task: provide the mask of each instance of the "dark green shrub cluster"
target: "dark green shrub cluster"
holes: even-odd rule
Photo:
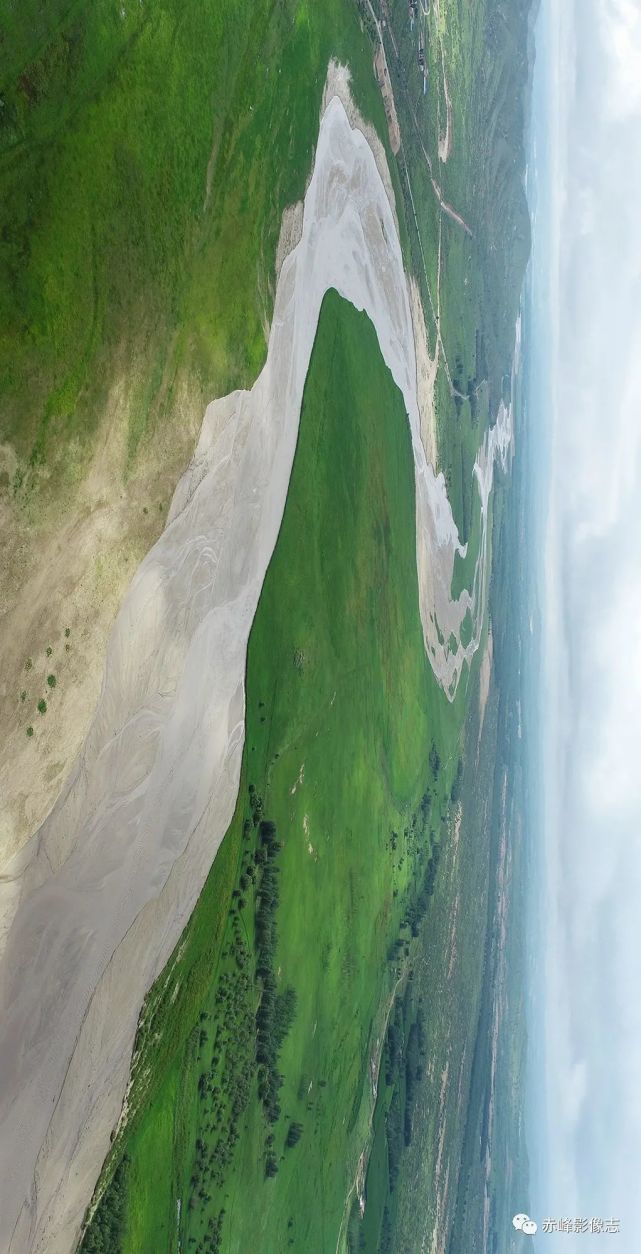
[[[196,1237],[190,1235],[188,1245],[196,1247],[194,1254],[218,1254],[222,1249],[222,1231],[225,1212],[224,1208],[215,1216],[211,1216],[208,1221],[207,1228],[198,1242]]]
[[[387,1114],[386,1125],[386,1135],[388,1155],[388,1171],[390,1192],[394,1192],[398,1179],[401,1157],[403,1150],[403,1121],[402,1096],[398,1085],[394,1091]]]
[[[421,887],[414,901],[409,904],[406,911],[404,922],[410,929],[413,937],[418,936],[421,923],[426,915],[430,900],[434,892],[441,852],[441,845],[436,843],[432,847]]]
[[[384,1208],[381,1229],[381,1233],[379,1241],[378,1254],[394,1254],[392,1221],[390,1215],[389,1209],[386,1205]]]
[[[296,998],[292,987],[279,992],[275,972],[277,938],[275,917],[279,898],[277,857],[280,847],[274,823],[262,818],[263,804],[253,785],[249,785],[250,819],[244,820],[243,837],[249,843],[255,832],[258,847],[245,846],[232,899],[223,957],[224,966],[216,982],[210,1039],[207,1021],[209,1016],[203,1012],[192,1033],[192,1048],[199,1059],[207,1055],[211,1063],[201,1071],[198,1082],[200,1114],[188,1203],[189,1211],[201,1211],[203,1224],[212,1203],[223,1188],[240,1134],[240,1121],[249,1102],[254,1081],[258,1077],[258,1094],[269,1123],[275,1123],[281,1113],[278,1096],[282,1081],[277,1067],[279,1050],[293,1019]],[[197,1254],[220,1249],[222,1222],[221,1215],[189,1241]],[[265,1143],[265,1176],[276,1176],[278,1168],[274,1134],[269,1131]],[[255,923],[255,954],[247,943],[243,911],[253,905]]]
[[[386,1117],[386,1133],[390,1192],[395,1189],[403,1150],[411,1145],[413,1129],[413,1119],[417,1095],[417,1086],[423,1078],[426,1053],[426,1037],[422,1003],[419,997],[417,1009],[413,1009],[410,979],[403,998],[397,996],[389,1021],[384,1045],[383,1064],[386,1087],[393,1089]]]
[[[303,1125],[299,1122],[293,1120],[290,1124],[286,1137],[285,1144],[287,1148],[292,1148],[299,1142],[303,1129]]]
[[[219,978],[215,996],[216,1024],[209,1069],[199,1075],[198,1089],[201,1106],[200,1126],[201,1134],[196,1142],[196,1153],[191,1179],[190,1209],[205,1207],[211,1199],[210,1188],[222,1186],[239,1137],[238,1123],[248,1104],[255,1069],[254,1052],[254,1018],[252,1004],[253,982],[247,970],[238,970],[240,958],[244,967],[249,965],[249,951],[239,935],[234,935],[231,949],[236,959],[236,969],[223,972]],[[201,1027],[196,1030],[200,1050],[209,1042],[207,1032]]]
[[[432,744],[429,755],[429,763],[435,780],[439,773],[441,765],[441,760],[435,743],[433,741]]]
[[[419,807],[422,818],[424,824],[426,824],[430,816],[432,799],[429,789],[427,789],[422,798]]]
[[[258,826],[262,815],[263,807],[263,800],[257,792],[254,785],[250,782],[249,787],[249,794],[250,806],[252,813],[252,819],[254,827]],[[248,820],[246,820],[244,830],[247,835],[247,828]]]
[[[295,990],[291,986],[278,993],[275,971],[275,958],[277,943],[276,914],[279,900],[277,856],[280,847],[274,822],[261,820],[259,828],[261,846],[257,852],[262,871],[257,897],[255,927],[257,961],[256,972],[261,991],[256,1017],[256,1056],[259,1067],[259,1095],[269,1122],[275,1123],[280,1116],[279,1092],[283,1079],[278,1071],[278,1057],[282,1044],[294,1018],[296,1002]]]
[[[453,805],[457,804],[460,799],[461,793],[463,773],[463,762],[461,757],[459,757],[456,775],[452,784],[450,795],[450,798]]]
[[[118,1165],[98,1205],[90,1227],[84,1236],[80,1248],[81,1254],[120,1254],[126,1206],[127,1177],[130,1160],[126,1153]]]

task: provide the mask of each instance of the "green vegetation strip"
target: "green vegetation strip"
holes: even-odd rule
[[[428,907],[455,769],[451,717],[425,658],[417,598],[412,454],[403,401],[381,359],[372,326],[331,292],[324,303],[305,393],[299,440],[284,519],[251,636],[247,672],[247,736],[240,798],[234,820],[174,960],[152,993],[140,1027],[138,1076],[151,1064],[158,1078],[117,1146],[116,1159],[129,1155],[121,1245],[95,1244],[102,1212],[113,1207],[109,1189],[82,1247],[87,1251],[119,1249],[129,1252],[181,1249],[334,1251],[359,1158],[371,1135],[373,1065],[403,961]]]

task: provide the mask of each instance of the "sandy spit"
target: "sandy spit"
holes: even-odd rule
[[[422,619],[430,661],[450,697],[473,644],[453,655],[438,641],[437,620],[446,641],[470,608],[479,620],[484,601],[477,586],[455,603],[450,598],[452,567],[459,542],[442,475],[435,475],[421,442],[412,313],[393,210],[372,149],[361,131],[352,128],[343,103],[336,94],[326,104],[302,218],[290,223],[299,242],[281,262],[266,364],[252,390],[234,393],[209,405],[193,461],[177,488],[165,531],[142,563],[127,593],[110,637],[101,694],[89,734],[59,801],[33,840],[13,859],[0,885],[0,908],[5,928],[0,976],[0,1248],[8,1254],[61,1254],[72,1249],[123,1102],[138,1015],[145,993],[166,962],[192,910],[234,810],[244,738],[244,668],[249,631],[280,526],[294,454],[303,390],[323,296],[331,286],[371,318],[384,358],[404,396],[411,429],[417,488],[417,559]],[[481,454],[477,474],[485,517],[495,450],[507,441],[494,427]]]

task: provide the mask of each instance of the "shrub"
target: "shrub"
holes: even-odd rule
[[[435,780],[438,775],[441,764],[440,756],[434,742],[433,741],[429,756],[429,761]]]
[[[80,1248],[81,1254],[117,1254],[121,1250],[127,1200],[129,1156],[125,1154],[119,1164],[97,1207],[92,1221],[83,1238]]]
[[[259,1004],[256,1013],[256,1060],[264,1069],[261,1075],[260,1096],[268,1121],[275,1124],[280,1114],[278,1095],[283,1082],[277,1066],[279,1052],[293,1020],[296,1006],[296,994],[291,985],[278,994],[274,960],[277,947],[276,915],[279,901],[278,882],[278,869],[275,862],[280,847],[274,822],[262,819],[260,823],[259,833],[262,847],[259,851],[264,855],[258,892],[255,922],[256,954],[256,972],[261,988]]]
[[[451,789],[450,797],[452,804],[457,804],[460,799],[462,786],[463,770],[463,763],[462,758],[459,757],[457,768],[457,770]]]
[[[34,732],[33,726],[28,726],[26,730],[26,734],[29,738],[33,736]]]
[[[38,701],[37,708],[41,715],[45,715],[47,708],[47,702],[42,698]]]
[[[285,1145],[289,1148],[294,1147],[300,1139],[303,1129],[303,1125],[299,1122],[293,1120],[288,1129]]]
[[[53,674],[49,674],[47,677],[47,683],[52,690],[56,685],[56,676]]]

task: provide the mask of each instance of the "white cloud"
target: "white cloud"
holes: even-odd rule
[[[552,179],[553,211],[548,238],[538,229],[536,266],[550,268],[553,278],[538,274],[539,284],[554,294],[549,316],[553,436],[548,517],[545,630],[547,681],[544,734],[546,758],[546,909],[547,1181],[549,1214],[619,1214],[623,1232],[611,1239],[619,1254],[636,1254],[640,1241],[632,1226],[641,1172],[641,239],[638,218],[641,201],[641,0],[546,0],[543,17],[549,24],[561,107],[549,108],[553,150],[547,176]],[[585,1237],[562,1235],[558,1250],[585,1249]],[[545,1247],[556,1254],[555,1237]]]
[[[606,106],[611,117],[619,120],[637,112],[641,105],[641,11],[637,0],[601,0],[598,16],[601,42],[610,73]]]

